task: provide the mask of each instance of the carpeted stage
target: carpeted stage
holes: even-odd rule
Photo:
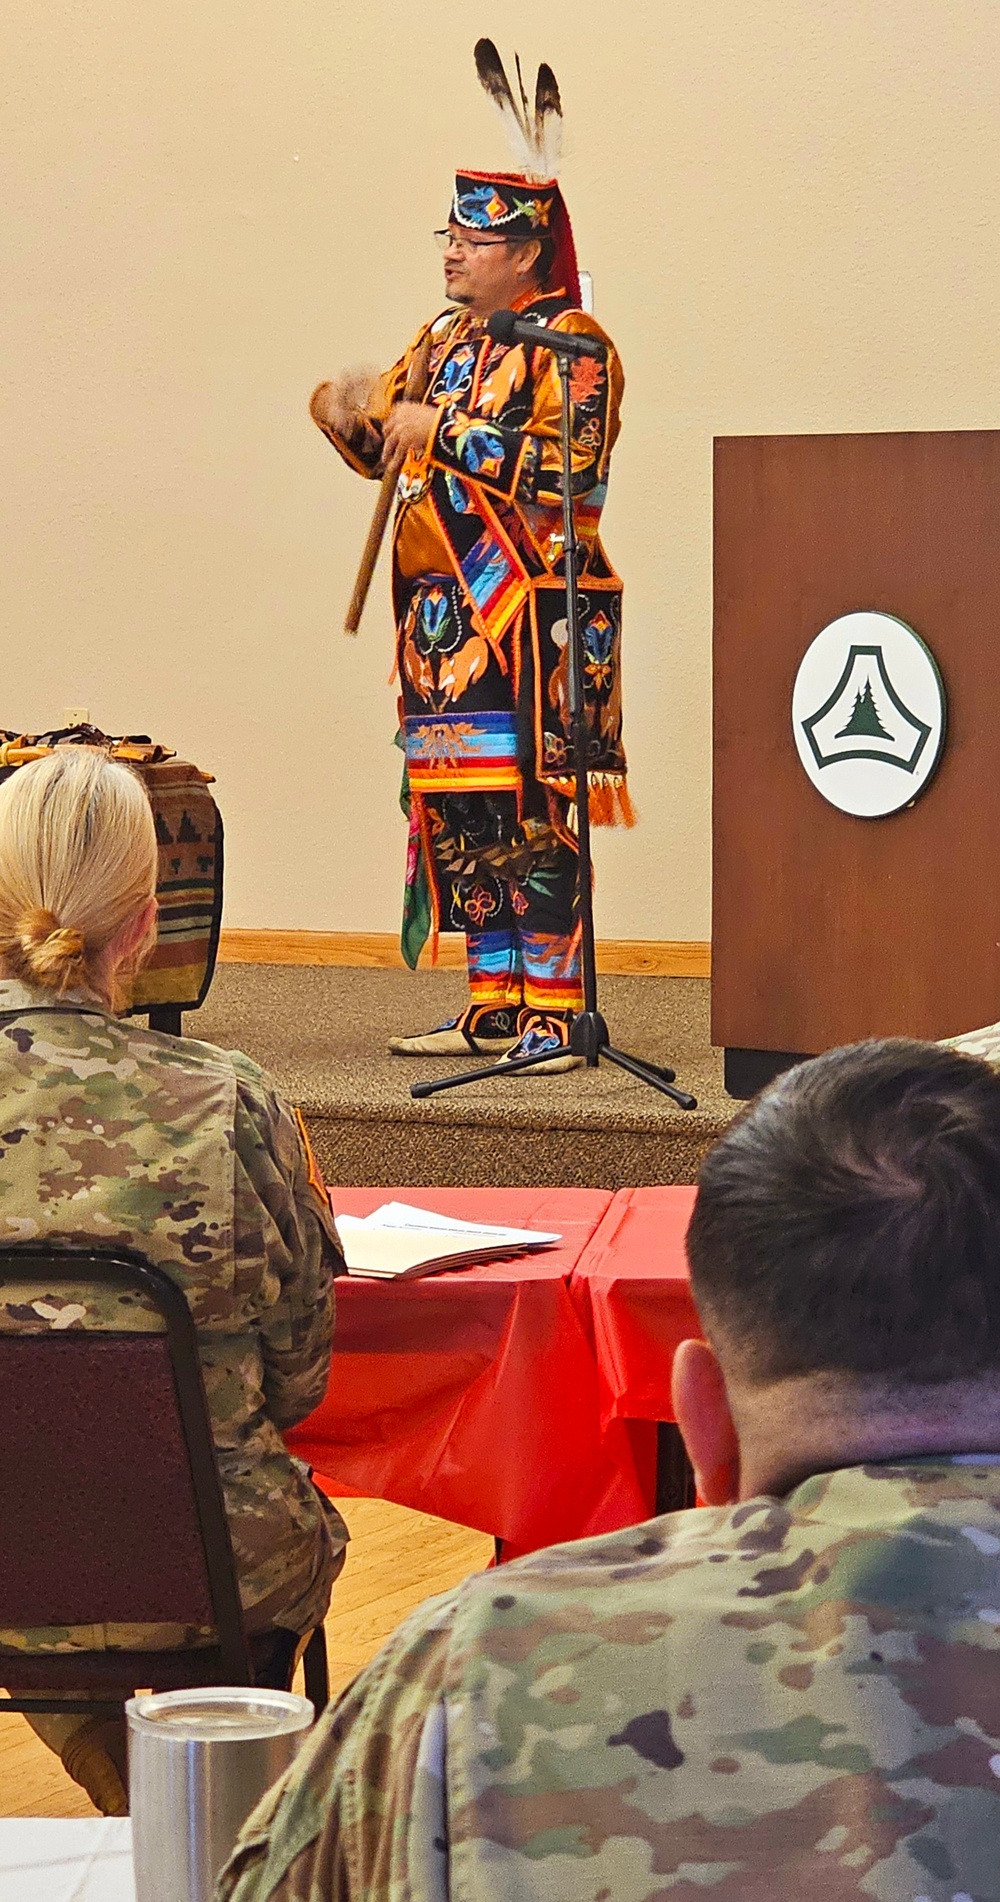
[[[685,1114],[656,1092],[609,1065],[559,1076],[499,1079],[417,1103],[409,1095],[410,1081],[466,1068],[460,1060],[391,1058],[384,1047],[389,1033],[429,1027],[461,1006],[465,987],[459,973],[236,964],[220,965],[205,1006],[184,1016],[184,1033],[248,1052],[271,1072],[284,1092],[303,1109],[321,1168],[330,1182],[359,1184],[534,1185],[620,1186],[691,1182],[703,1151],[730,1121],[736,1106],[722,1088],[721,1056],[708,1042],[708,980],[612,976],[601,981],[601,1005],[614,1041],[627,1051],[676,1068],[679,1080],[700,1099],[697,1111]]]

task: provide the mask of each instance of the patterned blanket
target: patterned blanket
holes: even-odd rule
[[[34,736],[0,730],[0,782],[19,766],[50,752],[58,744],[86,744],[99,746],[133,766],[146,785],[153,812],[159,846],[159,914],[157,944],[150,959],[132,986],[131,1014],[162,1006],[194,1009],[204,1001],[214,976],[223,901],[223,818],[209,790],[212,776],[141,735],[112,740],[89,726]]]

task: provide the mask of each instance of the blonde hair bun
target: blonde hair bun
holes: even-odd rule
[[[85,968],[85,942],[82,933],[74,927],[62,927],[53,913],[43,907],[33,907],[22,914],[15,925],[15,936],[28,972],[36,981],[62,992],[83,980]]]

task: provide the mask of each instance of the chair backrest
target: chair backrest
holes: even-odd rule
[[[236,1573],[193,1324],[183,1293],[165,1272],[127,1249],[106,1253],[20,1247],[0,1252],[0,1287],[12,1281],[38,1288],[39,1297],[96,1282],[144,1295],[163,1319],[162,1333],[109,1333],[81,1326],[0,1335],[0,1628],[113,1623],[214,1625],[230,1683],[252,1683],[253,1675],[241,1613]]]

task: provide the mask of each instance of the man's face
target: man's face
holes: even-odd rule
[[[467,231],[453,222],[449,224],[450,241],[444,253],[444,273],[446,294],[450,301],[463,305],[475,314],[487,316],[498,310],[506,308],[532,284],[532,261],[523,241],[514,242],[491,235]]]

